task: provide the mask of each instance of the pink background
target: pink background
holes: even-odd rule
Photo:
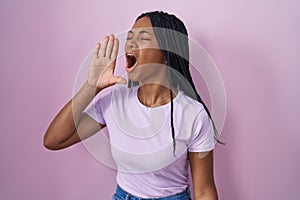
[[[300,91],[299,87],[300,71],[300,38],[300,2],[295,0],[286,1],[282,0],[172,1],[105,1],[82,1],[60,0],[45,1],[31,0],[1,1],[0,14],[1,65],[0,74],[1,96],[0,185],[0,199],[10,200],[29,199],[59,200],[110,199],[115,187],[115,171],[101,164],[88,153],[82,144],[57,152],[52,152],[43,148],[42,143],[44,133],[50,122],[59,109],[71,98],[74,81],[80,65],[95,43],[103,38],[106,34],[123,32],[129,29],[137,16],[144,11],[159,9],[174,13],[185,22],[191,37],[203,45],[218,66],[224,81],[227,97],[227,114],[222,136],[227,146],[217,146],[215,153],[215,177],[220,199],[225,200],[265,200],[300,199],[300,166],[299,147]]]

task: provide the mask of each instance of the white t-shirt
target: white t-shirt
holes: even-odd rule
[[[136,196],[146,198],[152,197],[154,198],[167,196],[184,191],[188,185],[188,165],[187,152],[204,152],[211,151],[215,145],[214,133],[211,120],[208,115],[202,104],[179,91],[177,95],[173,100],[174,111],[173,116],[176,142],[175,157],[173,153],[173,144],[170,117],[171,102],[162,106],[151,108],[144,105],[138,100],[138,87],[131,88],[121,85],[116,85],[110,92],[104,95],[99,95],[88,107],[85,112],[98,122],[107,126],[110,140],[112,155],[117,165],[117,184],[126,191]]]

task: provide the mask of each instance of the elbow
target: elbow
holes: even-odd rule
[[[197,195],[194,196],[194,199],[197,200],[218,200],[218,196],[216,191],[212,191],[208,192],[205,192],[201,194]]]
[[[210,187],[204,188],[203,190],[195,192],[194,190],[194,199],[197,200],[218,200],[218,194],[215,186],[214,184]]]
[[[43,145],[46,149],[54,151],[59,149],[55,148],[56,147],[44,141]]]
[[[43,145],[46,149],[54,151],[57,150],[59,150],[56,146],[52,144],[45,140],[44,139]]]
[[[61,149],[59,145],[60,144],[55,143],[54,141],[47,137],[47,134],[46,134],[43,141],[43,145],[46,149],[54,151],[59,150]]]

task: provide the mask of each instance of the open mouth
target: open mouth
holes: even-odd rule
[[[137,61],[136,56],[132,53],[126,53],[126,57],[127,65],[126,67],[127,71],[131,71],[131,69],[135,67],[137,63]]]

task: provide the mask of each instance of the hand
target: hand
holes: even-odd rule
[[[98,42],[95,47],[92,60],[89,67],[88,80],[87,82],[89,86],[97,87],[98,91],[117,83],[126,84],[127,80],[122,77],[118,76],[114,76],[115,65],[118,52],[119,43],[118,39],[114,37],[115,36],[111,34],[110,36],[106,36],[103,41],[101,45]]]

